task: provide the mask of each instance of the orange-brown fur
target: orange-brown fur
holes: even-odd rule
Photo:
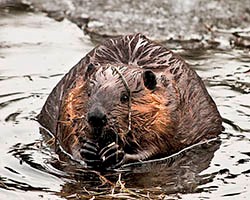
[[[84,122],[86,115],[82,113],[82,110],[86,110],[86,106],[85,101],[86,103],[87,97],[85,90],[84,92],[85,83],[82,78],[79,78],[76,82],[75,87],[72,88],[66,96],[62,106],[63,107],[61,115],[58,122],[58,128],[59,128],[58,132],[62,133],[58,136],[58,138],[63,146],[66,150],[72,153],[72,149],[74,149],[77,145],[79,141],[78,142],[79,131],[84,130],[84,129],[86,125]]]
[[[150,149],[155,148],[160,148],[157,150],[173,147],[173,143],[176,149],[178,149],[178,144],[172,140],[174,132],[173,132],[175,124],[171,118],[170,112],[165,105],[166,101],[165,97],[160,93],[153,93],[150,91],[146,90],[144,96],[138,98],[132,99],[132,127],[136,128],[138,134],[135,135],[137,141],[140,141],[142,147]],[[171,144],[165,142],[171,140]]]

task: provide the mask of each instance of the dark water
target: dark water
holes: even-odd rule
[[[1,12],[0,19],[0,155],[0,199],[81,199],[94,197],[98,199],[108,198],[139,199],[223,199],[248,199],[250,193],[250,52],[244,49],[202,50],[188,51],[180,49],[175,51],[183,56],[199,74],[206,84],[208,90],[215,101],[224,120],[225,131],[220,135],[220,141],[214,141],[194,147],[186,151],[172,163],[164,161],[127,167],[120,171],[102,174],[92,171],[85,171],[78,165],[65,158],[66,162],[58,160],[58,156],[54,153],[50,138],[40,134],[39,124],[34,120],[52,89],[65,73],[83,56],[94,47],[89,38],[83,35],[82,31],[68,21],[56,22],[46,17],[42,14],[24,13],[7,13]]]

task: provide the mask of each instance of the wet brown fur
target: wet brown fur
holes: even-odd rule
[[[81,136],[88,136],[90,131],[86,118],[90,102],[98,101],[98,91],[115,91],[120,92],[125,89],[118,75],[112,72],[110,66],[115,66],[119,67],[124,66],[121,70],[132,91],[131,108],[132,119],[131,124],[132,135],[128,136],[126,132],[128,127],[128,106],[119,104],[117,99],[113,103],[111,97],[102,92],[102,105],[107,109],[112,108],[108,114],[108,118],[109,122],[106,128],[112,128],[118,133],[125,143],[133,143],[137,145],[130,151],[135,154],[142,153],[142,157],[139,156],[134,158],[146,159],[161,155],[168,155],[181,149],[187,146],[208,138],[216,137],[222,131],[221,118],[213,101],[207,92],[203,83],[196,73],[179,57],[164,47],[147,39],[141,34],[125,36],[117,39],[109,40],[97,47],[88,54],[74,67],[70,71],[58,84],[54,89],[48,98],[38,118],[41,124],[56,135],[64,149],[78,159],[80,159],[79,151],[80,147],[78,138]],[[151,70],[157,75],[157,84],[156,89],[152,91],[146,88],[142,83],[141,75],[146,68]],[[89,79],[95,79],[96,85],[96,96],[88,97]],[[91,74],[87,74],[87,66],[91,63],[95,65],[95,70]],[[116,126],[111,123],[111,118],[115,116]],[[133,93],[137,86],[141,91],[137,93]]]
[[[86,127],[86,123],[83,123],[87,120],[85,119],[86,115],[81,112],[86,109],[86,107],[87,95],[85,91],[85,83],[82,78],[79,78],[76,82],[75,86],[72,88],[66,96],[64,101],[62,105],[62,112],[58,122],[58,128],[57,132],[61,134],[58,134],[58,138],[64,149],[69,152],[72,152],[73,149],[77,148],[79,133],[80,132]]]

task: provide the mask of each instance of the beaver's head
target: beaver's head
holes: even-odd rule
[[[87,84],[88,101],[87,104],[86,118],[88,123],[88,137],[97,142],[101,148],[113,142],[118,143],[129,151],[137,150],[148,148],[153,152],[152,145],[154,149],[162,146],[166,146],[165,135],[174,125],[171,121],[171,116],[170,111],[167,107],[171,100],[170,98],[166,98],[166,90],[161,87],[161,81],[158,81],[163,77],[157,77],[157,74],[150,70],[123,66],[113,66],[109,65],[104,67],[100,67],[87,75],[89,80]],[[91,70],[87,70],[89,73]]]

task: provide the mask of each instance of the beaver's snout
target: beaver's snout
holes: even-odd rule
[[[107,117],[104,111],[101,107],[97,106],[99,107],[96,107],[90,110],[90,112],[88,112],[87,117],[88,123],[94,128],[101,128],[107,124]]]

